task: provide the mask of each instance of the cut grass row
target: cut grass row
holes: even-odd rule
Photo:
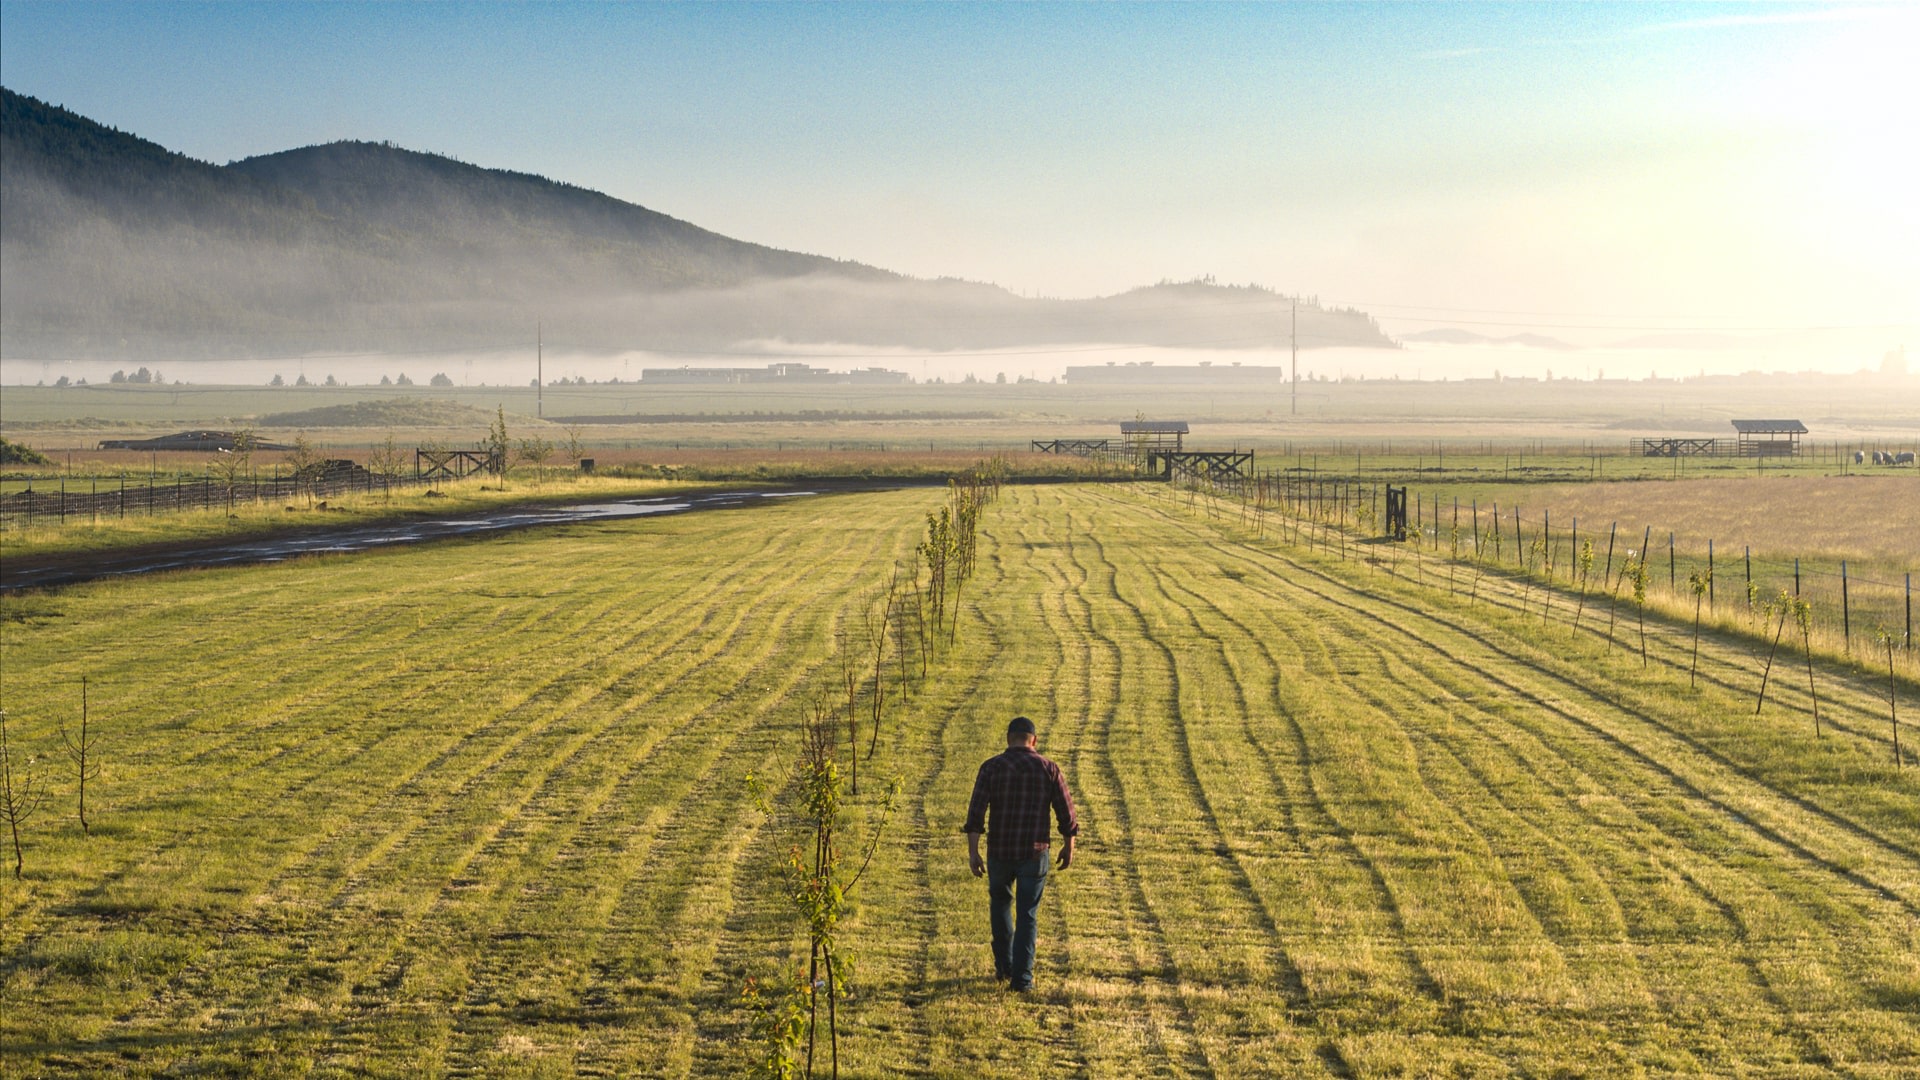
[[[1520,608],[1517,592],[1491,578],[1477,598],[1252,537],[1143,489],[1011,487],[987,515],[957,648],[911,707],[893,715],[874,774],[901,774],[907,801],[847,927],[858,964],[845,1041],[853,1075],[1442,1075],[1469,1072],[1903,1075],[1920,1066],[1920,776],[1887,763],[1883,692],[1869,680],[1821,670],[1830,734],[1816,741],[1793,694],[1752,718],[1749,644],[1710,638],[1698,691],[1686,688],[1684,626],[1651,625],[1653,666]],[[32,622],[0,621],[6,705],[21,737],[44,745],[83,672],[115,737],[95,841],[48,819],[31,829],[28,882],[0,885],[0,1045],[31,1070],[426,1075],[735,1074],[749,1055],[737,992],[794,946],[770,878],[786,842],[745,807],[740,777],[776,764],[840,625],[916,539],[928,493],[904,491],[726,515],[582,526],[491,541],[90,586],[46,597]],[[987,976],[984,905],[957,831],[975,769],[1013,713],[1033,715],[1082,806],[1082,848],[1043,906],[1039,1000],[1009,1002]]]
[[[59,1029],[119,1018],[105,1048],[138,1044],[156,1032],[198,1035],[217,1060],[238,1061],[262,1048],[316,1065],[449,1068],[486,1058],[493,1011],[543,1003],[547,988],[597,1000],[616,1014],[689,989],[705,969],[695,938],[659,937],[661,917],[698,899],[678,885],[692,867],[727,868],[713,830],[741,831],[732,767],[767,754],[773,710],[820,658],[834,604],[852,593],[851,576],[893,556],[901,528],[820,529],[824,522],[791,514],[786,535],[764,535],[744,517],[699,539],[712,558],[648,558],[637,546],[671,549],[687,538],[670,524],[639,538],[614,533],[437,549],[432,558],[308,563],[309,589],[262,588],[227,596],[221,573],[160,579],[155,602],[115,620],[132,641],[159,633],[174,613],[195,630],[184,665],[143,671],[150,658],[74,655],[100,686],[122,686],[121,715],[151,718],[121,740],[112,864],[76,842],[72,901],[99,922],[144,925],[191,957],[168,974],[162,994],[142,985],[91,1003],[92,980],[41,987]],[[93,631],[71,611],[7,642],[9,709],[40,711],[19,674],[41,647]],[[321,1046],[266,1030],[229,1039],[211,1008],[271,1017],[335,1017]],[[28,964],[56,974],[93,945],[82,925],[34,937]],[[637,1022],[605,1056],[650,1059],[662,1046]],[[604,559],[598,575],[556,575],[550,558]],[[531,950],[537,977],[514,977],[514,951]],[[32,934],[33,907],[8,910],[8,926]],[[568,858],[569,844],[603,854],[611,843],[623,858]],[[607,582],[645,573],[642,598]],[[636,859],[661,860],[664,874],[630,873]],[[450,1022],[464,1004],[478,1032]],[[578,859],[585,887],[564,888]],[[51,871],[64,853],[41,849]]]

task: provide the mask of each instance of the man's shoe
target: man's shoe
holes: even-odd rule
[[[1012,976],[1010,972],[1003,970],[996,970],[993,976],[996,981],[1003,982],[1010,982]]]
[[[1010,982],[1008,988],[1013,993],[1025,995],[1033,992],[1033,987],[1031,983],[1023,984],[1015,984]]]

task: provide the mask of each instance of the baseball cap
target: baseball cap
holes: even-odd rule
[[[1033,721],[1026,717],[1020,716],[1011,720],[1006,731],[1009,736],[1018,735],[1036,735],[1037,731]]]

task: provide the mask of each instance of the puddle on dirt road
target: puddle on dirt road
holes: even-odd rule
[[[497,513],[433,520],[416,520],[354,527],[341,530],[227,543],[186,544],[161,551],[92,554],[4,568],[0,573],[0,591],[71,584],[89,580],[177,569],[280,562],[306,555],[355,553],[388,546],[539,527],[744,507],[772,500],[815,496],[823,492],[812,490],[722,492],[695,496],[672,496],[556,507],[504,509]]]

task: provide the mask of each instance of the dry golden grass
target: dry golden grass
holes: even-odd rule
[[[1589,527],[1604,528],[1604,522],[1617,522],[1623,531],[1651,527],[1657,537],[1673,531],[1687,548],[1702,547],[1709,537],[1726,556],[1750,545],[1756,556],[1849,559],[1911,565],[1920,560],[1920,473],[1894,476],[1704,478],[1684,480],[1544,485],[1506,491],[1502,506],[1521,505],[1528,518],[1537,520],[1540,510],[1548,510],[1557,524],[1578,519]]]

